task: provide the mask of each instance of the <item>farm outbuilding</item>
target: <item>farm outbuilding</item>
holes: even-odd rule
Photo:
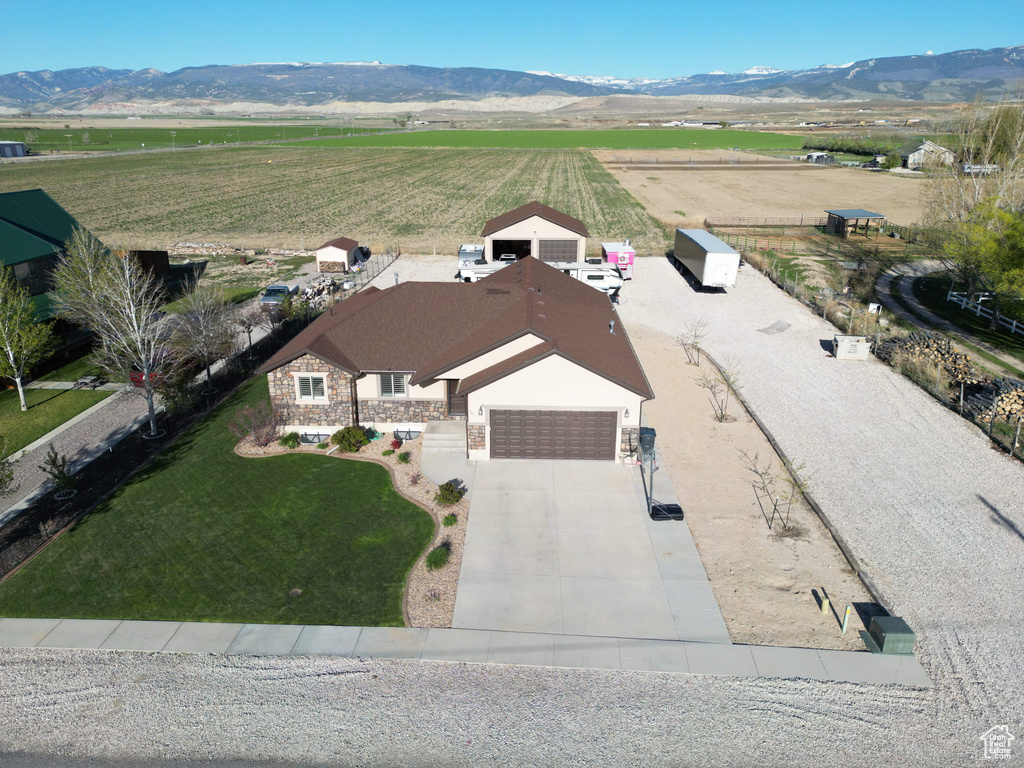
[[[318,272],[348,272],[357,261],[358,242],[347,237],[340,237],[325,243],[315,251]]]
[[[867,237],[873,232],[877,235],[885,221],[885,215],[868,211],[863,209],[838,209],[825,211],[828,215],[826,226],[826,232],[846,239],[851,234],[856,234],[860,233]]]
[[[588,232],[583,222],[538,202],[534,201],[492,219],[485,224],[481,234],[484,238],[484,250],[485,258],[492,261],[501,260],[512,261],[531,256],[549,262],[584,261]]]
[[[23,157],[27,156],[27,148],[25,144],[21,142],[11,141],[0,141],[0,158],[6,158]]]

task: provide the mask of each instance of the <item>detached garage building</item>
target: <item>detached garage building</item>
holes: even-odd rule
[[[265,364],[273,406],[288,432],[295,431],[317,442],[344,426],[356,424],[381,430],[443,431],[447,439],[455,438],[470,459],[547,459],[612,460],[636,449],[643,403],[654,395],[607,295],[536,259],[524,259],[473,283],[405,283],[382,290],[367,288],[322,315]]]
[[[482,232],[485,258],[492,261],[514,261],[530,256],[549,262],[584,261],[588,231],[581,221],[535,201],[487,221]]]

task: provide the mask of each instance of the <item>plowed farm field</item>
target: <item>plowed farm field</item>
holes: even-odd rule
[[[107,244],[120,247],[165,248],[177,242],[214,242],[254,248],[314,248],[335,237],[348,236],[376,250],[395,244],[408,253],[456,253],[461,243],[477,242],[485,220],[535,199],[582,220],[590,231],[590,249],[600,249],[600,242],[631,237],[639,252],[656,253],[665,248],[669,235],[589,152],[576,150],[255,148],[196,150],[17,164],[0,166],[0,192],[41,187]]]

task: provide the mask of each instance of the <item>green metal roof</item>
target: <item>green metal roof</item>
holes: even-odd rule
[[[863,209],[839,209],[835,210],[827,210],[824,212],[846,219],[885,219],[885,215],[868,211]]]
[[[0,218],[0,265],[9,266],[51,254],[59,250],[54,245]]]
[[[73,217],[41,189],[0,193],[0,223],[6,224],[0,232],[0,262],[7,266],[61,250],[79,225]],[[20,236],[15,236],[14,230],[20,231]]]

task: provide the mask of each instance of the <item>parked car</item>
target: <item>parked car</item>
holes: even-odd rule
[[[263,311],[270,312],[278,309],[285,300],[298,292],[298,286],[276,285],[270,285],[264,292],[260,300],[259,305]]]

